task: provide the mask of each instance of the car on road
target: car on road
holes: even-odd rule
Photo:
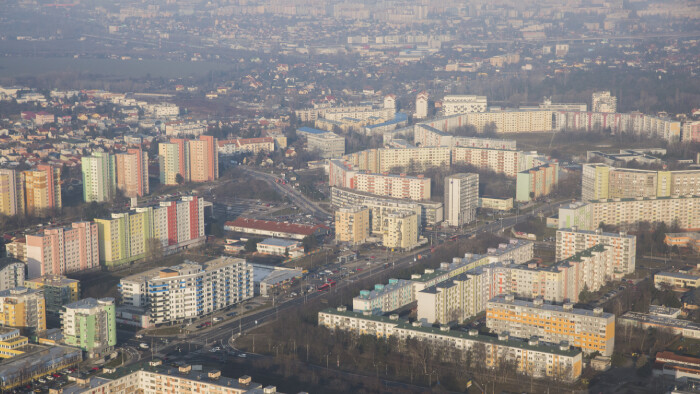
[[[242,353],[240,354],[238,354],[237,357],[242,358],[246,358],[247,356],[246,354]]]
[[[143,337],[143,335],[142,334],[139,334],[135,335],[135,338],[138,339],[142,339]]]
[[[223,320],[224,319],[220,317],[217,317],[213,318],[214,323],[215,322],[219,322]]]
[[[236,316],[238,314],[235,310],[234,312],[230,312],[225,315],[227,316]]]
[[[217,352],[221,350],[221,348],[219,347],[215,347],[211,349],[210,348],[210,352]]]
[[[149,349],[149,345],[145,343],[140,343],[139,346],[140,348],[145,349]]]

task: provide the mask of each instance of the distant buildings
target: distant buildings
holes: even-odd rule
[[[336,242],[346,242],[355,245],[364,243],[370,235],[370,212],[369,208],[360,206],[351,206],[343,208],[336,209],[335,216]]]
[[[444,196],[445,218],[447,224],[454,227],[458,227],[476,220],[476,214],[479,198],[478,194],[479,188],[479,174],[471,173],[460,173],[445,177],[444,184]]]
[[[617,168],[604,164],[584,164],[582,179],[582,201],[647,197],[670,197],[695,195],[700,194],[700,170],[657,171],[622,168]]]
[[[332,132],[323,132],[325,133],[308,134],[306,138],[307,142],[307,149],[310,151],[315,151],[319,152],[321,158],[332,158],[339,157],[345,154],[345,138]]]
[[[647,221],[651,223],[662,222],[669,226],[676,225],[685,230],[700,230],[700,196],[673,197],[644,198],[644,197],[622,199],[618,198],[603,200],[592,200],[587,203],[575,203],[561,206],[559,210],[559,228],[575,226],[583,230],[593,230],[603,223],[607,225],[620,226],[624,228],[635,228],[640,221]]]
[[[27,260],[28,278],[35,278],[47,275],[62,275],[94,268],[99,266],[99,256],[98,225],[94,222],[76,222],[67,228],[52,228],[43,230],[43,232],[26,236]]]
[[[24,214],[25,205],[24,198],[24,188],[21,179],[21,175],[13,169],[0,169],[0,214],[8,216],[20,215]]]
[[[268,238],[257,243],[257,251],[258,253],[295,258],[304,255],[304,246],[300,243],[302,242],[276,238]]]
[[[428,112],[429,96],[427,92],[423,91],[416,96],[416,110],[413,118],[420,119],[424,119],[428,117]]]
[[[253,297],[253,267],[242,259],[222,257],[202,264],[186,262],[177,266],[155,269],[123,278],[118,286],[123,305],[147,309],[152,324],[188,321]]]
[[[448,95],[443,98],[442,103],[442,108],[444,116],[449,116],[459,114],[478,112],[485,112],[487,109],[487,96],[459,95]]]
[[[553,161],[551,162],[539,165],[520,172],[516,175],[516,201],[521,202],[525,202],[545,196],[549,195],[558,184],[559,170],[559,166],[557,162]]]
[[[271,137],[262,137],[260,138],[238,138],[227,140],[221,140],[217,141],[218,149],[219,154],[230,155],[241,153],[248,153],[257,154],[261,152],[269,153],[275,151],[275,139]]]
[[[68,345],[79,347],[83,351],[91,358],[103,355],[112,350],[117,343],[117,338],[115,314],[115,302],[113,298],[103,298],[99,299],[87,298],[65,305],[61,315],[61,323],[64,342]]]
[[[46,330],[46,319],[45,302],[42,290],[34,290],[23,287],[17,287],[9,290],[0,291],[0,325],[19,328],[31,332],[40,332]]]
[[[605,113],[617,113],[617,97],[611,95],[610,91],[598,91],[592,93],[592,104],[591,108],[592,112]]]
[[[379,315],[393,311],[403,307],[414,301],[415,297],[413,293],[413,284],[411,281],[402,279],[389,279],[388,284],[375,284],[374,290],[361,290],[359,295],[353,298],[353,311],[360,313],[369,312],[374,315]]]
[[[103,202],[112,200],[116,194],[116,165],[115,156],[106,152],[93,152],[92,156],[86,156],[82,157],[83,192],[83,198],[85,202]]]

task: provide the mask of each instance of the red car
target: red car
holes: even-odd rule
[[[51,375],[55,378],[60,378],[62,375],[58,373],[54,373]]]
[[[97,367],[93,367],[92,366],[91,371],[99,371],[100,369],[100,367],[99,367],[95,366]]]
[[[359,272],[363,270],[363,269],[358,267],[358,268],[355,270]]]

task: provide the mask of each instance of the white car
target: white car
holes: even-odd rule
[[[145,343],[140,343],[139,346],[140,348],[145,349],[149,349],[149,345]]]
[[[246,358],[247,356],[246,354],[242,353],[240,355],[239,353],[237,357],[242,358]]]
[[[210,348],[210,352],[217,352],[221,350],[221,348],[219,347],[215,347],[211,349]]]
[[[219,317],[215,317],[214,319],[213,317],[213,322],[219,322],[223,320],[223,318]]]

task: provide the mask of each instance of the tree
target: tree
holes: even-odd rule
[[[261,241],[258,239],[251,238],[246,241],[246,242],[244,247],[246,252],[250,252],[249,253],[257,251],[257,244]]]
[[[178,173],[175,178],[176,183],[180,185],[184,184],[184,177],[179,173]]]
[[[303,237],[302,244],[306,253],[307,253],[311,251],[316,248],[318,244],[316,239],[315,236],[311,235],[304,238]]]
[[[146,260],[151,262],[160,260],[163,256],[163,246],[161,240],[157,238],[153,237],[146,240]]]
[[[593,294],[589,290],[587,284],[584,284],[584,285],[579,295],[579,302],[583,303],[587,303],[592,300]]]

